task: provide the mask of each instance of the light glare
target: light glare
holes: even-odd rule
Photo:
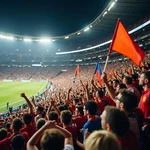
[[[65,39],[69,39],[69,36],[66,36]]]
[[[88,27],[84,29],[84,33],[85,32],[89,30],[89,27]]]
[[[23,40],[26,42],[31,42],[33,40],[29,39],[27,39],[27,38]]]
[[[111,9],[115,4],[115,2],[112,2],[111,6],[108,8],[108,11],[112,10]]]

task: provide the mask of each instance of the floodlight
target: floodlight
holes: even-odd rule
[[[108,8],[108,11],[112,10],[111,9],[115,4],[115,2],[112,2],[111,6]]]
[[[84,33],[85,32],[89,30],[89,27],[88,27],[84,29]]]
[[[33,40],[25,38],[24,41],[27,42],[31,42]]]
[[[69,39],[69,36],[66,36],[65,39]]]
[[[39,42],[46,43],[52,42],[51,41],[51,39],[40,39]]]
[[[103,17],[107,14],[107,10],[105,13],[104,11]]]

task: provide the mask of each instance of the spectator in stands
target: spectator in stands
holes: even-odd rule
[[[127,90],[120,90],[118,95],[114,97],[114,93],[110,86],[109,86],[106,75],[104,72],[102,78],[106,86],[106,89],[115,102],[116,103],[116,107],[125,112],[127,115],[129,119],[130,123],[130,131],[132,131],[132,132],[136,137],[138,141],[139,142],[140,142],[140,138],[141,124],[139,121],[140,120],[134,112],[133,114],[133,110],[138,106],[138,100],[137,96],[133,93]]]
[[[129,131],[129,127],[130,125],[129,120],[126,114],[118,109],[114,107],[110,106],[106,106],[104,111],[103,112],[101,116],[102,120],[102,128],[108,131],[110,131],[114,133],[118,137],[120,145],[121,145],[122,149],[127,150],[137,150],[139,149],[136,137],[131,133]]]
[[[67,131],[67,130],[60,127],[54,124],[56,123],[52,121],[48,121],[46,124],[33,135],[28,142],[27,146],[27,150],[35,150],[37,144],[40,138],[41,138],[41,146],[42,150],[50,150],[48,149],[55,150],[63,150],[61,149],[68,150],[74,150],[73,146],[72,137],[71,133]],[[48,129],[50,130],[47,130]]]
[[[41,118],[36,122],[36,127],[38,131],[46,122],[47,121],[43,118]]]
[[[113,89],[116,90],[116,89],[119,84],[119,80],[115,79],[113,81]]]
[[[137,88],[132,85],[132,78],[128,76],[125,76],[123,80],[123,83],[127,86],[127,90],[131,91],[132,92],[137,96],[139,102],[140,98],[140,93]]]
[[[93,133],[89,135],[89,136],[85,141],[85,150],[121,150],[120,146],[119,146],[117,137],[113,134],[111,132],[105,131],[94,131]]]
[[[24,136],[20,135],[22,134],[17,134],[19,135],[14,136],[11,141],[11,144],[12,150],[23,150],[25,146],[25,140]]]
[[[43,117],[44,117],[43,114],[44,108],[41,106],[37,106],[36,108],[36,112],[35,112],[37,116],[35,118],[35,122],[39,121],[37,120],[39,119]]]
[[[34,120],[34,117],[33,119],[31,114],[24,114],[23,117],[23,121],[25,125],[25,127],[24,127],[19,131],[23,132],[27,132],[29,136],[29,138],[36,132],[36,128]]]
[[[144,115],[145,118],[149,118],[150,116],[150,71],[147,71],[143,73],[140,75],[139,82],[139,84],[143,87],[144,91],[143,90],[139,105],[140,109],[143,111]]]
[[[97,102],[91,101],[87,101],[86,103],[85,101],[84,110],[84,114],[87,116],[88,120],[84,125],[83,128],[83,133],[82,131],[83,135],[84,138],[85,131],[87,128],[89,132],[92,133],[93,131],[101,129],[101,119],[100,117],[96,115],[98,107],[96,103]]]
[[[11,123],[7,122],[6,125],[6,129],[8,133],[12,134],[12,132],[13,132],[11,127]]]
[[[17,118],[13,120],[13,132],[12,136],[4,139],[5,140],[0,141],[0,149],[8,150],[12,149],[10,148],[11,140],[14,136],[15,136],[19,134],[23,135],[25,139],[25,142],[26,144],[29,138],[28,133],[26,132],[22,132],[21,134],[20,129],[21,129],[23,124],[21,120],[18,118]]]
[[[67,130],[72,134],[74,146],[76,144],[77,134],[77,128],[75,124],[73,124],[72,119],[72,114],[69,110],[65,110],[61,112],[61,121],[63,124],[63,128]]]
[[[1,128],[0,131],[0,141],[1,141],[7,137],[7,130],[5,128]]]

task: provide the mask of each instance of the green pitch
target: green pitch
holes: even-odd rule
[[[9,106],[12,106],[14,108],[19,105],[22,104],[26,103],[25,102],[23,99],[23,98],[20,97],[20,93],[25,93],[29,99],[33,94],[33,96],[37,95],[38,92],[41,92],[45,90],[47,83],[48,82],[0,82],[0,112],[5,112],[6,110],[6,103],[9,102]]]

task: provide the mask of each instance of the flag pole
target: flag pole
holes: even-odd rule
[[[103,71],[104,73],[106,70],[106,69],[110,55],[114,42],[114,41],[116,37],[117,30],[119,25],[120,19],[118,19],[115,30],[113,36],[111,44],[109,48],[106,60]]]

